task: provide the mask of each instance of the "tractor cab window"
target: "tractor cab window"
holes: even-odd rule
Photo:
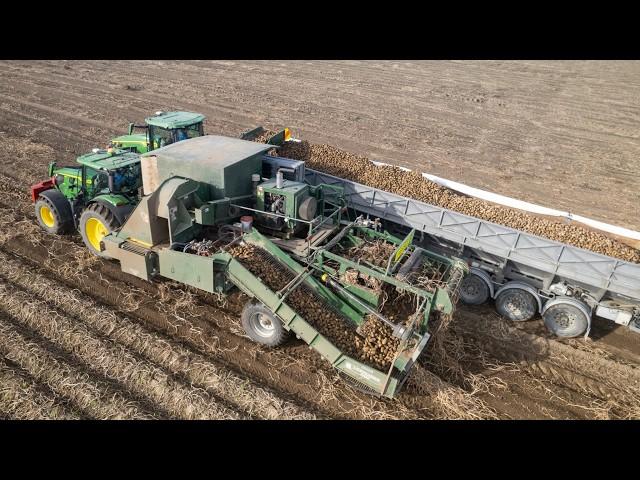
[[[175,129],[174,141],[180,141],[193,138],[198,137],[203,135],[202,122],[196,124],[181,128]]]
[[[172,131],[159,127],[150,124],[149,129],[149,139],[152,149],[160,148],[170,144],[174,142]]]
[[[102,190],[108,189],[108,176],[107,172],[101,170],[97,170],[89,167],[85,167],[85,185],[88,192],[91,197],[95,195]]]
[[[134,192],[142,186],[141,181],[141,172],[139,162],[131,165],[114,170],[112,173],[114,180],[113,182],[114,186],[114,193]]]

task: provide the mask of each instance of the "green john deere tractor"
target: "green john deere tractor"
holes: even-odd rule
[[[75,230],[79,230],[84,242],[91,252],[97,255],[104,256],[100,251],[100,242],[104,236],[121,226],[139,201],[140,195],[139,190],[142,185],[139,155],[130,151],[110,148],[106,150],[96,149],[77,158],[78,165],[57,167],[55,162],[49,163],[49,179],[31,187],[31,193],[35,206],[36,216],[41,227],[49,233],[56,234],[70,233]]]
[[[175,112],[163,112],[159,111],[154,116],[146,117],[144,125],[129,124],[128,134],[111,139],[111,147],[130,150],[141,154],[180,141],[204,135],[203,126],[204,116],[197,113],[179,111]],[[134,134],[134,129],[142,129],[146,132]]]

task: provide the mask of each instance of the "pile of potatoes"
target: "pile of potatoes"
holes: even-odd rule
[[[356,327],[346,319],[337,314],[311,293],[310,289],[303,285],[297,288],[286,297],[285,302],[323,335],[336,345],[343,353],[368,365],[386,371],[390,366],[398,346],[390,328],[375,318],[364,325],[362,335],[356,334]],[[257,246],[247,245],[235,245],[227,251],[254,275],[273,291],[277,292],[287,284],[293,278],[293,274],[288,270],[282,267],[278,268],[265,259]]]
[[[360,332],[364,338],[355,338],[356,345],[361,351],[362,359],[383,369],[388,369],[396,354],[399,347],[400,340],[392,336],[390,327],[372,315],[369,315],[362,326]]]
[[[478,199],[462,195],[423,178],[419,173],[405,171],[395,166],[375,166],[366,157],[354,154],[323,144],[312,144],[305,142],[288,142],[278,151],[278,155],[307,162],[308,167],[336,176],[452,210],[553,240],[634,263],[640,263],[640,251],[605,235],[577,225],[568,224],[534,216],[525,212],[494,204]]]

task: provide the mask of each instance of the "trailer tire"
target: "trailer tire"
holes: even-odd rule
[[[245,306],[242,313],[241,320],[242,326],[249,337],[256,342],[269,347],[276,347],[281,345],[289,338],[289,333],[284,327],[282,323],[270,309],[260,303],[248,302]]]
[[[537,311],[538,305],[537,300],[532,293],[522,288],[508,288],[498,294],[495,301],[496,310],[502,316],[512,321],[527,321],[534,317]]]
[[[491,294],[489,286],[484,278],[472,272],[463,279],[460,285],[459,294],[460,299],[464,304],[471,305],[479,305],[485,303],[489,298]]]
[[[105,253],[100,251],[99,247],[99,243],[104,236],[120,227],[120,223],[116,217],[106,206],[101,203],[96,202],[89,205],[83,212],[80,218],[79,227],[83,241],[91,253],[97,256],[105,258],[109,258]]]
[[[563,299],[557,299],[550,302],[544,309],[542,315],[545,325],[550,332],[559,337],[567,338],[571,338],[583,335],[589,326],[590,317],[587,312],[587,307],[583,305],[576,300],[570,299],[568,301]]]
[[[35,203],[35,213],[39,224],[47,233],[59,235],[69,233],[73,230],[73,220],[71,208],[68,201],[60,191],[52,189],[41,193],[38,197]]]

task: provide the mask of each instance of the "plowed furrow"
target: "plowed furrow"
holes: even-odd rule
[[[5,358],[0,360],[0,410],[5,416],[15,419],[53,420],[60,419],[70,420],[83,418],[82,416],[60,403],[51,392],[41,386],[8,360]]]
[[[144,405],[132,399],[113,384],[96,373],[77,364],[75,360],[33,332],[22,327],[19,323],[0,309],[0,351],[5,358],[13,362],[29,373],[35,380],[46,385],[54,392],[69,399],[82,411],[87,413],[90,417],[98,419],[141,419],[160,418],[159,414],[146,409]]]
[[[14,282],[38,297],[48,299],[47,303],[62,309],[77,321],[85,323],[96,331],[138,353],[144,358],[178,377],[184,382],[196,387],[204,389],[247,413],[258,418],[279,418],[283,419],[296,418],[313,418],[314,415],[278,398],[271,392],[226,370],[220,368],[203,356],[188,349],[171,339],[158,336],[143,326],[132,322],[127,318],[123,318],[77,291],[68,289],[43,275],[28,271],[16,261],[0,253],[0,277],[6,276],[7,280]],[[74,312],[84,312],[80,316]]]
[[[108,341],[91,331],[84,324],[79,324],[60,312],[50,307],[44,302],[33,298],[14,286],[0,284],[0,300],[3,310],[18,320],[22,326],[37,331],[45,338],[68,352],[72,357],[101,372],[106,377],[121,384],[125,388],[153,404],[155,409],[168,412],[178,418],[242,418],[238,413],[223,406],[210,397],[207,393],[183,384],[154,365],[137,358],[122,346]]]

